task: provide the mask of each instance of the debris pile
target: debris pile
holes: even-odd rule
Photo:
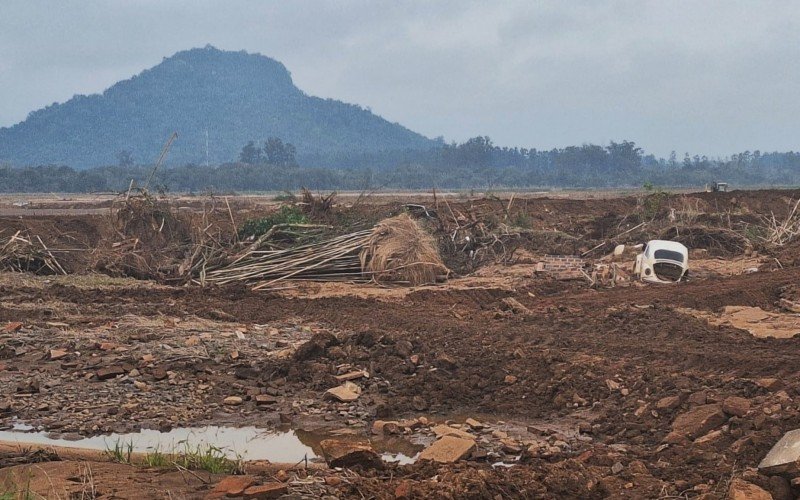
[[[129,195],[111,207],[110,225],[113,233],[106,248],[97,248],[96,253],[96,263],[95,268],[113,276],[130,276],[142,279],[151,279],[164,280],[175,277],[188,249],[192,242],[192,225],[187,218],[176,215],[168,203],[155,198],[143,191],[140,195]]]
[[[325,240],[279,250],[261,249],[262,240],[256,242],[227,264],[211,268],[195,281],[201,284],[211,283],[222,284],[237,282],[255,283],[254,290],[268,288],[286,279],[301,280],[391,281],[418,285],[435,282],[442,276],[446,276],[448,271],[442,262],[433,240],[418,223],[405,214],[378,223],[375,228],[351,233]]]
[[[31,272],[35,274],[67,274],[58,261],[39,236],[32,236],[18,231],[4,242],[0,241],[0,270],[15,272]]]

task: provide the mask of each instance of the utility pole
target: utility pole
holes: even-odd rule
[[[209,139],[208,128],[205,129],[206,149],[206,166],[208,169],[209,165]]]

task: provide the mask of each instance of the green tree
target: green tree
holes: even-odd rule
[[[261,149],[255,146],[254,141],[249,141],[242,149],[239,155],[239,162],[247,164],[256,164],[260,162],[261,158]]]
[[[274,137],[270,137],[265,142],[263,148],[265,158],[267,162],[272,165],[286,167],[297,167],[296,154],[296,147],[290,143],[284,143],[280,138]]]

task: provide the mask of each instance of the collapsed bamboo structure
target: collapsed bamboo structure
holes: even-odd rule
[[[435,242],[407,213],[384,221],[372,229],[359,231],[286,249],[263,249],[260,240],[249,246],[229,263],[203,269],[192,281],[198,284],[226,284],[238,282],[254,283],[253,290],[259,290],[269,288],[284,280],[344,281],[360,282],[388,280],[416,285],[434,282],[450,272],[442,262],[435,246]]]

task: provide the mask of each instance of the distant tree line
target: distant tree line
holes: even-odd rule
[[[303,186],[320,190],[356,190],[378,188],[401,189],[450,189],[639,187],[646,183],[667,187],[699,187],[714,181],[725,181],[733,186],[800,185],[800,153],[747,151],[724,158],[670,154],[668,158],[658,158],[643,151],[631,141],[613,142],[605,146],[591,144],[548,150],[498,147],[487,137],[476,137],[460,144],[447,144],[425,151],[390,151],[382,153],[333,153],[329,155],[298,157],[292,145],[274,137],[257,146],[254,141],[244,145],[237,161],[216,166],[187,165],[161,169],[156,175],[155,184],[171,191],[221,192],[295,190]],[[120,152],[117,165],[78,170],[65,166],[45,166],[21,168],[0,165],[0,192],[77,192],[124,191],[132,179],[142,183],[153,167],[146,165],[135,165],[130,153]]]
[[[239,155],[239,162],[250,165],[266,164],[281,167],[294,167],[298,166],[296,158],[296,150],[295,146],[288,142],[284,143],[280,138],[274,137],[270,137],[264,143],[262,148],[255,145],[254,141],[249,141],[242,149]]]

